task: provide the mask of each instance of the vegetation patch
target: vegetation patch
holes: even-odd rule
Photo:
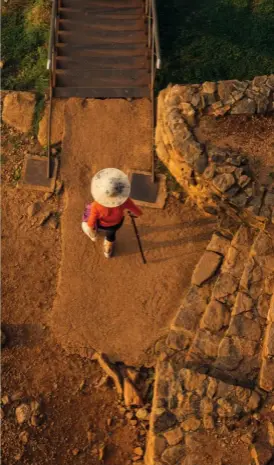
[[[164,88],[170,83],[197,83],[207,81],[234,79],[244,80],[251,79],[255,76],[273,73],[274,49],[273,45],[274,27],[274,0],[169,0],[160,0],[157,2],[160,28],[160,37],[163,56],[163,69],[158,74],[158,89]]]
[[[48,71],[46,70],[48,41],[50,21],[50,0],[33,0],[32,2],[28,2],[28,6],[21,4],[3,8],[2,15],[2,58],[3,62],[2,77],[2,88],[12,90],[35,90],[42,93],[48,85]]]

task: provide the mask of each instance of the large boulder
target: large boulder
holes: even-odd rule
[[[5,96],[3,108],[2,118],[5,123],[21,132],[26,133],[30,132],[32,128],[33,121],[34,115],[35,110],[36,98],[35,94],[30,92],[10,92]]]

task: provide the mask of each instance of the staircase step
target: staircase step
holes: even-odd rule
[[[86,57],[117,57],[118,60],[120,56],[121,57],[144,57],[148,56],[148,49],[142,45],[136,44],[114,44],[111,46],[107,44],[103,44],[91,45],[84,49],[81,45],[69,44],[61,43],[57,43],[56,46],[58,56],[71,56],[72,58],[81,56]]]
[[[149,75],[147,69],[135,70],[116,70],[112,69],[104,70],[83,71],[82,69],[76,70],[58,70],[56,72],[56,82],[58,87],[68,86],[69,87],[74,87],[78,85],[80,87],[100,87],[98,88],[107,87],[139,87],[148,86],[149,82]]]
[[[79,69],[83,70],[94,69],[116,69],[125,70],[144,69],[148,70],[149,64],[149,59],[143,56],[135,57],[112,57],[107,56],[103,57],[86,57],[75,55],[74,57],[60,56],[56,56],[56,69]]]
[[[97,98],[101,99],[110,98],[108,99],[115,98],[150,98],[150,91],[148,87],[143,87],[109,88],[102,88],[80,87],[53,87],[53,93],[54,97],[59,98],[68,98],[72,97],[85,98]]]
[[[138,21],[145,16],[139,12],[131,12],[131,13],[120,11],[119,12],[115,11],[111,15],[87,10],[82,11],[78,8],[66,8],[62,7],[58,9],[60,19],[66,19],[82,21],[89,21],[95,24],[102,20],[102,24],[107,21],[127,21],[131,20],[134,21]]]
[[[76,0],[61,0],[61,7],[79,8],[86,7],[93,9],[103,10],[106,11],[110,10],[111,11],[119,9],[124,9],[128,10],[135,9],[142,9],[140,0],[132,0],[128,1],[124,0],[107,1],[103,0],[83,0],[80,2]]]
[[[145,35],[144,31],[136,31],[132,32],[126,31],[99,31],[85,30],[80,33],[68,31],[58,31],[58,42],[80,44],[85,47],[96,44],[110,44],[111,46],[114,44],[118,44],[122,45],[127,44],[147,44],[147,38]]]
[[[59,30],[66,31],[75,31],[80,29],[86,31],[86,30],[97,31],[115,31],[119,30],[135,32],[133,31],[145,31],[145,25],[143,19],[136,20],[126,19],[121,23],[121,21],[110,18],[104,19],[92,18],[92,22],[87,22],[86,17],[81,16],[78,20],[76,19],[68,19],[64,18],[59,20]]]
[[[141,18],[144,16],[144,12],[142,8],[128,8],[130,7],[124,8],[111,8],[105,9],[103,6],[102,8],[98,7],[93,7],[86,4],[78,3],[72,3],[68,0],[63,0],[61,6],[60,10],[61,12],[63,7],[71,10],[71,13],[76,12],[81,12],[83,16],[86,14],[94,16],[99,16],[103,15],[105,17],[117,17],[117,15],[121,15],[129,20],[134,14],[134,18]]]

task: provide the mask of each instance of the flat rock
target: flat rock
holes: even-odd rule
[[[265,355],[270,358],[274,356],[274,323],[272,322],[268,324],[268,325],[265,337]]]
[[[222,257],[214,252],[206,251],[201,258],[196,266],[191,279],[192,284],[199,286],[209,279],[215,274],[219,267],[222,261]]]
[[[225,238],[225,237],[218,234],[214,233],[206,249],[207,250],[209,251],[218,253],[224,256],[227,254],[230,244],[230,243],[229,239]]]
[[[203,287],[193,286],[189,289],[177,314],[171,325],[172,329],[178,330],[184,329],[190,332],[194,331],[199,323],[201,314],[203,313],[206,307],[209,296],[209,290],[205,284]]]
[[[229,273],[223,273],[218,279],[215,285],[213,292],[213,297],[215,297],[215,299],[220,301],[224,303],[231,300],[231,296],[233,296],[238,286],[238,282],[236,278],[234,277]]]
[[[240,314],[232,317],[230,325],[226,335],[231,336],[236,336],[241,338],[245,338],[254,341],[260,341],[261,331],[260,325],[257,320],[252,320],[244,316],[244,314]]]
[[[184,447],[180,445],[175,445],[177,446],[168,447],[170,448],[166,449],[162,455],[162,460],[165,464],[172,465],[178,465],[184,456],[185,454],[185,449]]]
[[[263,358],[260,372],[260,376],[259,383],[260,387],[266,391],[271,392],[274,388],[274,360]]]
[[[226,305],[214,299],[212,299],[208,305],[202,319],[201,323],[201,327],[209,330],[214,333],[220,331],[224,327],[228,325],[230,318],[230,313]]]
[[[226,369],[230,369],[231,370],[236,369],[239,365],[243,357],[238,348],[234,344],[232,339],[228,337],[226,337],[221,341],[218,353],[217,366],[220,366]]]
[[[233,314],[240,314],[242,313],[249,312],[253,309],[254,305],[254,303],[251,297],[246,293],[242,292],[238,292],[233,310]]]
[[[19,439],[23,444],[27,444],[29,440],[29,433],[26,431],[22,431],[19,435]]]
[[[206,379],[206,375],[195,372],[189,369],[182,369],[180,373],[181,376],[183,380],[184,386],[184,387],[187,391],[202,390],[204,386],[204,383]]]
[[[2,118],[5,123],[21,132],[26,133],[30,132],[32,128],[33,121],[35,109],[36,99],[35,94],[30,92],[10,92],[5,97],[3,109]]]
[[[157,436],[150,432],[148,436],[148,438],[146,446],[146,456],[148,457],[152,457],[157,459],[160,458],[167,446],[167,442],[165,438],[162,436]]]
[[[163,434],[170,446],[173,446],[178,444],[183,440],[184,434],[181,428],[179,427],[172,429]]]
[[[188,348],[190,344],[191,340],[191,339],[188,334],[186,334],[183,332],[170,331],[167,338],[166,343],[169,348],[175,350],[180,350]]]
[[[256,109],[256,106],[255,101],[249,98],[243,98],[243,99],[237,102],[233,105],[231,110],[231,114],[251,114],[255,113]]]
[[[156,434],[159,433],[164,432],[176,425],[177,421],[177,420],[176,416],[172,413],[168,411],[164,411],[163,413],[158,416],[155,420],[154,425],[154,431]]]
[[[203,357],[206,359],[211,358],[215,358],[218,353],[218,349],[221,341],[221,337],[208,331],[204,330],[199,330],[197,334],[189,352],[190,359],[195,359],[195,354],[199,358],[203,359]],[[188,355],[186,360],[189,360]]]
[[[201,425],[201,421],[198,419],[193,415],[188,417],[187,418],[186,420],[182,422],[181,427],[182,427],[184,431],[188,432],[192,431],[196,431],[200,426]]]
[[[16,408],[15,413],[18,424],[21,424],[29,420],[31,415],[31,411],[29,406],[26,404],[22,404]]]
[[[270,308],[270,296],[265,294],[262,294],[259,298],[257,302],[257,310],[260,316],[265,319],[268,317],[268,313]]]
[[[150,418],[150,414],[146,408],[141,408],[137,410],[136,415],[137,418],[144,421],[148,421]]]
[[[247,409],[247,411],[252,411],[256,410],[259,406],[261,401],[261,398],[259,394],[255,391],[253,391],[249,399],[246,407]]]
[[[234,176],[230,173],[225,173],[215,176],[215,178],[213,180],[213,184],[215,188],[224,193],[225,192],[231,187],[235,184],[235,180]]]

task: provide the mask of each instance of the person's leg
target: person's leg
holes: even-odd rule
[[[82,227],[83,232],[94,242],[96,241],[96,231],[92,230],[88,225],[86,221],[85,223],[84,220],[81,225]]]
[[[114,243],[116,239],[116,233],[118,229],[120,229],[123,223],[124,219],[118,224],[110,227],[106,227],[102,228],[105,232],[104,249],[104,254],[106,258],[110,258],[111,257],[113,253]]]

